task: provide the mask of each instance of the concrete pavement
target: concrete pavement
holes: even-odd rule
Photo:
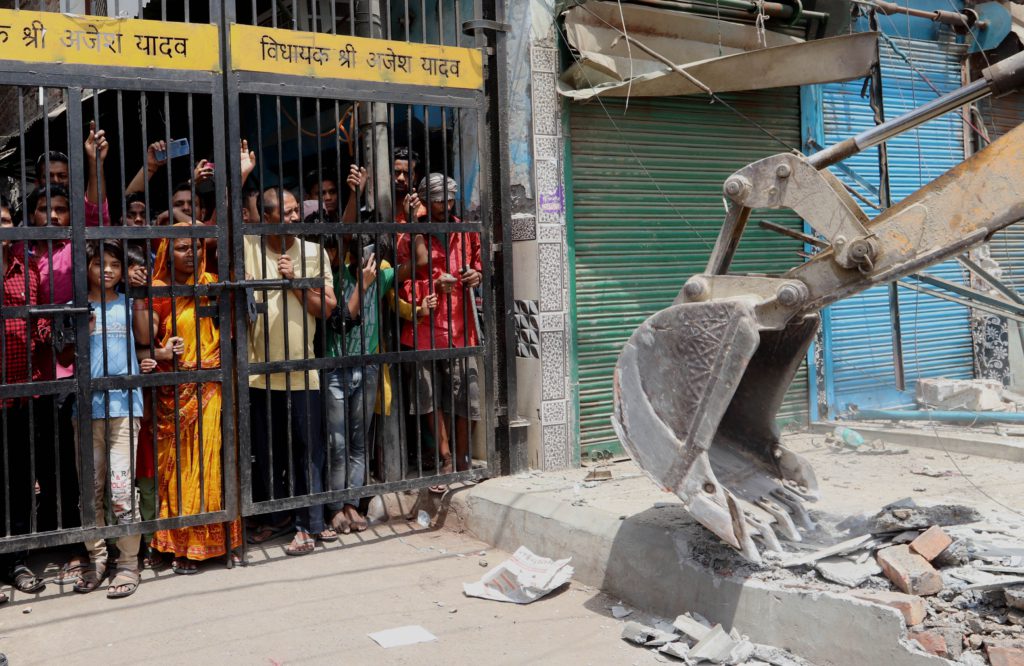
[[[445,530],[431,530],[398,520],[359,535],[345,536],[340,544],[327,544],[308,557],[294,558],[283,555],[284,540],[251,553],[252,565],[228,571],[220,562],[203,565],[198,576],[176,576],[168,570],[147,573],[137,594],[120,602],[106,599],[102,590],[82,596],[50,584],[41,595],[14,594],[10,603],[0,607],[0,649],[14,666],[33,664],[260,664],[264,665],[319,664],[654,664],[656,656],[619,640],[620,622],[611,618],[607,607],[616,601],[590,588],[574,584],[527,607],[463,597],[461,583],[477,580],[486,570],[479,562],[495,565],[507,556],[480,541]],[[367,633],[418,623],[439,637],[436,642],[384,650],[369,639]]]

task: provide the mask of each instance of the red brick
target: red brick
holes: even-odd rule
[[[952,544],[952,538],[945,533],[942,528],[936,525],[931,527],[916,538],[910,544],[910,549],[919,554],[927,560],[932,561],[950,545]]]
[[[1002,647],[988,646],[987,653],[991,666],[1024,666],[1024,650],[1012,647]]]
[[[917,625],[924,621],[926,614],[926,604],[922,598],[897,592],[877,590],[858,590],[847,593],[853,597],[896,609],[903,615],[907,626]]]
[[[911,551],[909,546],[901,545],[888,547],[881,550],[876,554],[877,560],[887,578],[895,584],[903,592],[920,596],[934,595],[943,589],[942,577],[929,563],[924,557]]]
[[[940,634],[934,631],[912,631],[908,633],[908,638],[917,641],[922,647],[926,651],[941,657],[945,657],[949,656],[946,642],[944,637]]]

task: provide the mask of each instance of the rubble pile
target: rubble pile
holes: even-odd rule
[[[695,612],[678,616],[673,623],[657,622],[653,627],[631,620],[624,624],[621,636],[624,641],[657,652],[659,656],[672,658],[663,660],[694,666],[705,664],[723,664],[727,666],[813,666],[808,662],[784,650],[766,645],[753,643],[734,628],[728,632],[719,624],[712,625],[708,620]]]
[[[982,516],[969,507],[950,505],[922,507],[907,499],[888,506],[868,519],[848,523],[862,534],[828,547],[796,554],[780,561],[780,566],[794,573],[804,572],[804,580],[815,578],[843,587],[848,596],[897,609],[903,616],[907,627],[907,638],[925,652],[975,666],[1007,666],[1024,664],[1024,547],[1018,530],[981,522]]]

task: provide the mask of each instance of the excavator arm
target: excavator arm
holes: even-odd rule
[[[779,536],[797,542],[814,524],[803,503],[819,496],[812,466],[781,444],[775,416],[817,330],[820,308],[881,283],[891,282],[962,253],[1024,217],[1024,124],[871,220],[826,167],[958,107],[990,94],[1002,94],[1024,87],[1024,52],[985,69],[983,78],[919,108],[813,155],[778,154],[751,164],[731,175],[723,186],[730,207],[705,272],[687,279],[673,305],[653,315],[633,333],[621,352],[615,371],[613,424],[621,442],[641,468],[661,486],[674,491],[697,520],[752,561],[760,561],[760,548],[782,552]],[[727,274],[753,208],[790,208],[804,218],[826,245],[813,258],[776,277]]]

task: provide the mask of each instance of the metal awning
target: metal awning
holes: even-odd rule
[[[567,39],[578,54],[577,61],[562,73],[558,92],[567,97],[581,101],[597,96],[635,96],[646,97],[685,95],[706,91],[689,78],[695,79],[714,92],[731,92],[842,81],[864,77],[877,61],[877,34],[859,33],[811,41],[751,26],[668,10],[609,2],[589,2],[564,12]],[[668,66],[666,59],[690,76],[683,76]],[[637,41],[647,48],[636,48]]]

